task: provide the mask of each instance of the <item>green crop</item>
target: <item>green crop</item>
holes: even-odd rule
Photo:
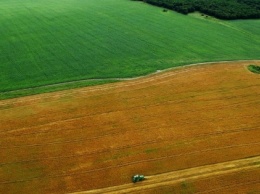
[[[248,68],[251,72],[258,74],[260,74],[260,66],[254,65],[249,65]]]
[[[0,0],[0,92],[5,92],[79,80],[133,77],[148,74],[157,70],[193,63],[212,61],[248,59],[260,59],[260,20],[249,20],[225,21],[201,18],[179,14],[173,11],[163,12],[162,8],[155,7],[144,3],[126,0],[24,0]]]

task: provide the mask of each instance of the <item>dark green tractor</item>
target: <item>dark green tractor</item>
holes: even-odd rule
[[[145,175],[137,175],[139,174],[135,175],[132,177],[132,182],[135,183],[141,181],[143,181],[145,179],[144,176]]]

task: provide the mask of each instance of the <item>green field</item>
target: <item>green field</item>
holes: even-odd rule
[[[0,92],[4,92],[70,81],[98,78],[120,78],[140,76],[161,69],[193,63],[211,61],[247,59],[260,59],[260,20],[248,20],[224,21],[184,15],[171,11],[165,12],[160,8],[143,3],[129,0],[24,0],[0,0]]]

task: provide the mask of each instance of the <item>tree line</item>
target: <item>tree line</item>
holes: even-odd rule
[[[143,1],[148,3],[154,5],[162,7],[169,9],[174,10],[180,13],[186,14],[198,11],[205,14],[213,16],[220,19],[225,19],[229,20],[234,19],[253,19],[260,18],[260,0],[133,0],[136,1]]]

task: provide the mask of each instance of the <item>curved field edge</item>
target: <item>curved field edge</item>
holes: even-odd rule
[[[107,193],[124,193],[141,192],[146,193],[147,190],[152,190],[158,187],[163,187],[173,185],[179,183],[184,183],[193,180],[205,178],[214,176],[218,176],[236,172],[241,172],[252,169],[258,169],[260,166],[260,155],[255,157],[249,158],[220,163],[193,168],[170,172],[149,176],[145,177],[146,179],[140,183],[134,184],[128,184],[111,187],[93,190],[78,192],[70,193],[73,194],[84,194]],[[255,183],[259,183],[260,182],[256,180]],[[198,192],[193,192],[196,193]]]
[[[25,89],[17,90],[6,92],[1,92],[0,95],[0,100],[23,97],[24,96],[37,95],[37,94],[53,92],[66,90],[84,87],[86,87],[104,84],[117,82],[120,80],[114,79],[94,79],[92,80],[85,80],[69,82],[62,83],[49,85],[36,87],[29,88]]]
[[[100,85],[122,81],[126,81],[135,79],[139,79],[172,70],[177,69],[193,66],[202,65],[206,65],[222,63],[227,62],[233,63],[240,62],[246,62],[250,64],[258,61],[260,60],[239,60],[235,61],[219,61],[213,62],[197,63],[174,67],[166,69],[160,70],[158,70],[154,73],[152,73],[147,75],[131,78],[119,78],[97,79],[90,79],[77,81],[65,82],[66,83],[53,84],[49,85],[30,88],[24,89],[5,92],[1,92],[0,95],[0,100],[23,97],[24,96],[37,95],[37,94],[53,92],[67,90],[79,88],[83,87],[87,87],[91,86]],[[250,67],[251,67],[249,64],[248,68],[251,72],[252,71]]]
[[[3,0],[0,5],[1,17],[0,22],[3,26],[0,30],[0,55],[0,92],[10,91],[76,80],[89,79],[118,78],[134,77],[151,73],[160,69],[200,62],[247,59],[259,59],[260,47],[259,29],[260,20],[225,22],[227,21],[199,19],[191,16],[186,16],[173,12],[163,13],[162,9],[145,4],[128,0],[102,0],[98,1],[92,0],[75,2],[70,0],[53,1],[49,0],[43,2],[39,0],[32,1],[28,0],[21,1],[15,0],[9,1]]]

